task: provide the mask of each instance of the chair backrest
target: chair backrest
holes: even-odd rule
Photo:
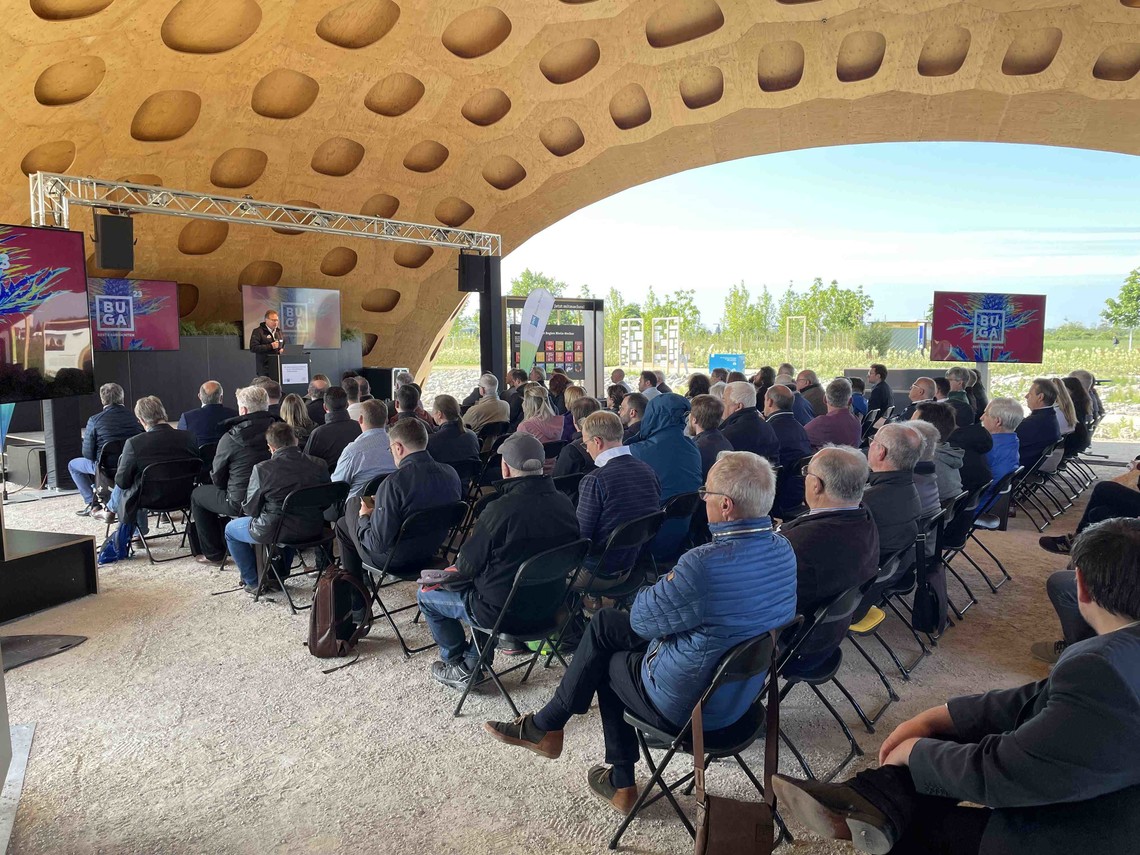
[[[543,443],[544,457],[548,460],[557,458],[563,449],[568,443],[560,440],[551,442]]]
[[[1007,530],[1009,513],[1013,491],[1024,477],[1026,471],[1024,467],[1019,466],[1000,479],[995,486],[993,495],[989,502],[979,506],[979,518],[982,514],[991,513],[999,518],[998,530],[1003,531]]]
[[[1057,471],[1064,457],[1063,441],[1053,446],[1051,451],[1040,461],[1037,471],[1046,474],[1052,474]]]
[[[557,612],[563,605],[567,591],[589,549],[590,541],[583,538],[539,553],[524,561],[518,568],[511,590],[503,607],[496,628],[503,627],[509,630],[522,628],[549,629],[553,623]]]
[[[451,462],[447,464],[453,468],[458,475],[461,485],[461,489],[466,491],[470,484],[480,475],[484,463],[479,459],[465,459]]]
[[[607,541],[604,551],[596,569],[596,574],[604,576],[608,572],[607,565],[612,559],[614,553],[622,553],[639,549],[654,538],[665,519],[665,511],[659,511],[632,519],[618,525],[611,533]]]
[[[586,473],[582,472],[577,472],[559,476],[555,476],[552,480],[556,489],[565,494],[577,505],[578,492],[579,486]]]
[[[97,455],[96,468],[106,476],[113,479],[115,475],[119,461],[125,445],[125,440],[118,439],[106,441]]]
[[[806,621],[801,632],[793,641],[786,660],[785,673],[794,674],[796,662],[810,654],[814,660],[831,654],[841,643],[846,636],[853,615],[862,601],[865,589],[870,587],[864,582],[837,595],[828,602],[820,606]]]
[[[883,413],[881,417],[885,420],[889,420],[893,416],[895,409],[893,405],[887,407]]]
[[[501,464],[502,456],[497,452],[491,452],[483,463],[476,486],[482,487],[489,486],[502,478],[501,469]]]
[[[452,529],[463,522],[470,508],[465,502],[458,501],[413,512],[406,517],[401,525],[397,538],[387,553],[385,571],[392,565],[402,543],[417,538],[422,539],[423,556],[435,555]]]
[[[211,442],[200,445],[198,449],[198,455],[207,469],[211,469],[216,453],[218,446],[218,442]]]
[[[323,528],[325,521],[325,510],[335,505],[342,510],[350,489],[350,483],[339,481],[335,481],[325,484],[320,484],[296,489],[287,494],[282,504],[281,511],[276,517],[270,541],[274,543],[283,543],[282,531],[287,521],[291,519],[299,520],[309,524],[308,528]],[[319,526],[314,525],[319,521]]]
[[[863,420],[861,430],[861,438],[865,440],[874,428],[874,424],[878,417],[879,409],[869,409]]]
[[[944,541],[942,547],[959,548],[965,544],[971,526],[982,512],[982,497],[993,484],[992,480],[967,492],[947,514],[943,528]]]
[[[190,497],[197,484],[202,464],[200,458],[194,457],[151,464],[145,467],[140,477],[140,483],[138,491],[138,502],[140,508],[158,512],[167,511],[183,510],[190,507]]]
[[[491,450],[495,446],[496,440],[499,440],[509,427],[508,422],[494,422],[483,426],[477,433],[481,451]]]
[[[384,472],[370,479],[361,495],[366,496],[374,496],[383,482],[393,473],[390,472]]]
[[[692,492],[676,494],[667,500],[662,508],[666,520],[677,519],[690,519],[701,501],[696,491]]]

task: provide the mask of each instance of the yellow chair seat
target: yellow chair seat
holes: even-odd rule
[[[875,631],[880,624],[885,620],[886,616],[884,612],[876,606],[872,606],[862,620],[854,624],[849,627],[850,632],[860,635],[865,635]]]

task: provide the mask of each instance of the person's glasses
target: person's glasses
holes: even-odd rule
[[[805,478],[810,475],[813,477],[817,478],[820,482],[821,487],[825,489],[825,485],[822,478],[815,473],[809,471],[810,464],[805,464],[801,469],[801,476]]]
[[[702,485],[697,492],[699,499],[703,501],[710,495],[721,496],[732,499],[733,497],[728,494],[709,490],[706,486]]]

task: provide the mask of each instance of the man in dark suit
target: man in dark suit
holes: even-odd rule
[[[252,331],[248,350],[256,354],[256,367],[257,375],[275,378],[280,378],[279,358],[285,351],[285,344],[278,328],[279,320],[277,312],[272,310],[266,312],[262,323]]]
[[[723,397],[725,418],[720,430],[736,451],[748,451],[767,458],[774,464],[778,463],[780,449],[778,440],[772,428],[765,423],[756,407],[756,387],[746,381],[734,381],[725,387]]]
[[[331,386],[325,393],[323,406],[325,411],[324,423],[315,428],[308,439],[303,452],[308,455],[318,457],[326,461],[330,474],[334,471],[344,449],[362,433],[359,423],[349,417],[347,393],[339,386]]]
[[[935,381],[928,377],[918,377],[912,385],[909,391],[908,398],[910,402],[903,411],[892,416],[892,421],[907,422],[911,420],[915,411],[920,404],[935,401],[937,392]]]
[[[867,383],[872,387],[867,395],[868,410],[877,409],[881,418],[885,416],[887,408],[893,406],[893,394],[891,388],[886,381],[888,371],[884,365],[875,363],[870,366],[867,377]]]
[[[724,408],[721,400],[709,394],[695,396],[691,402],[691,410],[689,416],[689,426],[696,446],[701,455],[702,479],[707,479],[708,473],[720,452],[733,450],[733,446],[719,429],[723,416]]]
[[[76,512],[78,516],[89,516],[100,507],[94,495],[94,479],[99,454],[108,441],[126,440],[142,432],[138,421],[124,405],[124,391],[118,383],[106,383],[99,388],[100,401],[104,407],[101,411],[90,417],[83,432],[82,456],[68,462],[68,470],[85,504],[83,508]]]
[[[805,429],[795,418],[792,410],[794,399],[792,391],[784,386],[777,384],[770,387],[765,394],[764,415],[767,425],[771,428],[779,443],[779,454],[777,462],[781,468],[777,475],[777,491],[772,513],[783,520],[794,509],[802,505],[804,498],[804,480],[797,466],[801,459],[812,454],[811,442]]]
[[[102,521],[111,523],[135,510],[143,471],[151,464],[188,459],[198,459],[198,450],[192,434],[187,431],[173,429],[167,422],[167,415],[160,399],[154,396],[145,396],[136,402],[134,414],[145,431],[127,440],[120,458],[108,509],[96,512],[93,516]],[[145,512],[138,511],[137,526],[145,534],[148,530]]]
[[[522,401],[523,397],[519,390],[522,385],[527,382],[527,373],[519,369],[511,369],[506,376],[506,391],[503,398],[509,404],[510,410],[509,422],[512,427],[517,426],[522,420]]]
[[[851,840],[859,851],[878,853],[1030,853],[1052,855],[1133,852],[1140,837],[1140,670],[1140,520],[1110,520],[1087,529],[1073,546],[1080,611],[1097,635],[1066,648],[1047,679],[1020,687],[955,698],[900,725],[880,747],[879,766],[838,785],[775,777],[775,794],[783,810],[826,838]]]
[[[189,431],[194,437],[199,446],[219,441],[226,428],[221,427],[223,422],[238,415],[237,411],[222,405],[223,391],[221,384],[216,381],[209,380],[201,385],[198,395],[201,405],[198,409],[183,412],[178,423],[178,429]]]
[[[329,379],[324,375],[315,375],[310,382],[307,393],[306,410],[309,417],[315,424],[319,425],[323,424],[325,419],[324,400],[325,393],[329,386]]]
[[[1020,464],[1028,468],[1037,462],[1045,448],[1059,441],[1060,433],[1056,413],[1053,407],[1056,401],[1056,389],[1048,379],[1038,378],[1033,381],[1025,397],[1030,413],[1017,427],[1016,432],[1019,439]]]
[[[623,426],[623,443],[628,444],[640,435],[640,427],[649,400],[642,393],[631,393],[623,398],[618,414]]]

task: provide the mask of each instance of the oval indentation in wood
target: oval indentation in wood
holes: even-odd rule
[[[353,0],[328,12],[317,25],[316,34],[325,41],[345,49],[359,49],[375,43],[385,36],[396,23],[400,15],[400,7],[391,0]]]
[[[475,212],[473,207],[465,201],[457,197],[449,197],[440,201],[435,209],[435,218],[445,225],[455,228],[462,226]]]
[[[1063,38],[1062,30],[1054,27],[1044,27],[1019,34],[1011,42],[1002,63],[1002,73],[1011,76],[1023,76],[1041,73],[1047,69],[1057,54]]]
[[[438,169],[448,159],[449,151],[445,146],[435,140],[424,140],[412,147],[405,156],[403,163],[405,168],[418,173],[427,173]]]
[[[251,105],[255,112],[267,118],[287,119],[296,117],[304,112],[314,103],[319,91],[319,85],[316,80],[300,72],[283,68],[270,72],[257,83],[252,94]]]
[[[549,50],[540,60],[540,70],[549,82],[560,85],[572,82],[584,76],[598,64],[601,54],[599,44],[591,38],[582,38],[565,42]]]
[[[526,176],[526,171],[518,161],[507,155],[498,155],[486,164],[482,172],[484,179],[496,189],[504,191],[509,189],[521,182]]]
[[[70,140],[59,140],[40,144],[27,152],[21,162],[20,167],[25,175],[31,175],[37,172],[63,173],[69,168],[75,159],[76,147]]]
[[[724,81],[723,74],[718,67],[712,66],[692,71],[680,81],[680,93],[683,101],[689,109],[699,109],[716,103],[722,98],[724,90]]]
[[[433,248],[426,246],[407,244],[403,244],[397,247],[393,255],[395,263],[402,267],[413,269],[423,266],[433,255]]]
[[[367,200],[361,208],[361,215],[385,218],[393,218],[400,205],[399,199],[388,194],[380,193],[374,195]]]
[[[100,268],[97,264],[94,253],[87,257],[86,264],[86,271],[88,276],[100,278],[123,278],[130,274],[130,269],[110,269]]]
[[[478,126],[489,126],[501,120],[510,110],[512,105],[509,97],[502,90],[495,88],[489,88],[473,95],[467,100],[461,109],[461,113],[465,119]]]
[[[1094,66],[1093,75],[1096,79],[1115,82],[1122,82],[1132,79],[1140,70],[1140,44],[1132,43],[1122,43],[1110,47],[1104,50],[1098,58]]]
[[[558,157],[564,157],[580,149],[585,143],[584,135],[579,125],[572,119],[568,117],[561,117],[553,120],[543,127],[539,135],[541,143],[554,155]]]
[[[414,76],[404,73],[395,73],[376,83],[365,96],[365,106],[373,112],[386,117],[396,117],[408,112],[419,102],[425,91],[423,83]]]
[[[173,50],[195,54],[212,54],[226,51],[243,43],[255,33],[261,21],[262,11],[256,0],[179,0],[166,17],[161,27],[161,37],[165,44]]]
[[[281,264],[273,261],[263,260],[250,262],[239,274],[237,282],[238,286],[247,285],[263,287],[271,287],[277,285],[283,275],[283,268]]]
[[[177,294],[178,314],[179,318],[185,317],[193,312],[197,305],[199,300],[200,294],[198,287],[190,283],[177,283]]]
[[[265,170],[268,160],[266,153],[254,148],[233,148],[221,154],[215,161],[211,170],[211,183],[218,187],[227,188],[241,188],[251,185],[259,179]]]
[[[399,291],[388,288],[377,288],[366,293],[361,300],[361,306],[365,311],[377,313],[384,313],[392,311],[399,302],[401,295]]]
[[[52,21],[73,20],[94,14],[108,7],[114,0],[30,0],[30,7],[34,14],[43,19]]]
[[[49,67],[42,72],[36,82],[34,89],[34,94],[38,102],[46,106],[59,106],[78,102],[86,98],[97,88],[104,78],[107,66],[99,56],[85,56],[59,62]]]
[[[803,75],[805,58],[804,49],[800,43],[791,40],[771,43],[762,48],[758,57],[758,82],[761,89],[766,92],[777,92],[792,89],[800,83]]]
[[[362,356],[367,356],[371,353],[378,341],[378,335],[374,333],[364,333],[362,341]]]
[[[716,31],[724,24],[724,16],[718,4],[713,0],[673,0],[660,6],[648,19],[646,25],[646,37],[650,45],[655,48],[666,48],[694,40]]]
[[[918,62],[918,71],[920,75],[928,77],[937,77],[953,75],[960,70],[968,54],[972,39],[970,31],[963,27],[955,26],[939,30],[929,36],[922,49]]]
[[[283,212],[276,217],[280,222],[289,223],[297,223],[308,224],[312,219],[312,215],[293,212],[288,212],[288,216]],[[285,235],[296,235],[304,232],[288,225],[271,227],[273,231]],[[316,202],[305,200],[289,200],[284,205],[306,208],[319,208]]]
[[[311,163],[312,170],[322,174],[337,177],[348,175],[359,166],[365,154],[365,150],[362,145],[350,139],[342,137],[333,137],[324,142],[315,150]]]
[[[185,90],[169,90],[151,94],[140,106],[133,117],[130,133],[135,140],[155,142],[173,140],[185,135],[195,124],[199,116],[201,108],[201,99],[196,93]]]
[[[512,27],[511,21],[504,12],[494,6],[485,6],[465,12],[453,20],[445,29],[442,35],[442,43],[452,54],[465,59],[473,59],[489,53],[502,44],[510,34]]]
[[[844,38],[839,50],[836,67],[836,75],[839,81],[845,83],[856,82],[872,78],[879,70],[885,57],[886,39],[882,34],[874,31],[851,32]]]
[[[1122,5],[1131,8],[1140,8],[1140,0],[1121,0]]]
[[[191,255],[203,255],[211,253],[218,249],[224,242],[228,235],[228,223],[215,221],[201,220],[191,220],[180,232],[178,240],[178,250],[184,254]]]
[[[320,268],[321,273],[328,276],[337,277],[347,275],[356,267],[358,260],[357,252],[349,248],[341,246],[334,248],[327,253],[321,263]]]
[[[162,186],[161,177],[155,174],[143,173],[134,173],[116,179],[121,182],[149,186]]]
[[[636,83],[630,83],[617,92],[610,101],[609,112],[616,126],[622,130],[628,130],[647,123],[651,118],[652,112],[648,97],[642,87]]]

